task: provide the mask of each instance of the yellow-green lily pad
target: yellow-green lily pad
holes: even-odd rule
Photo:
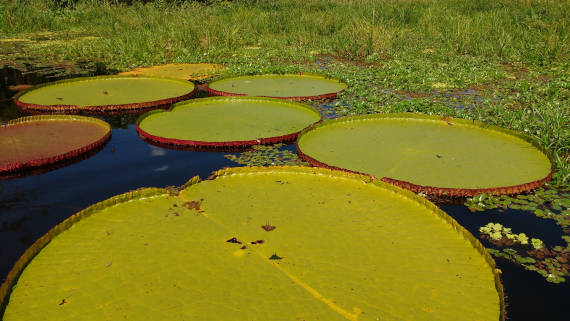
[[[502,320],[504,308],[502,287],[489,254],[473,236],[433,204],[409,192],[362,175],[305,167],[270,167],[266,168],[234,168],[216,172],[213,179],[200,182],[195,177],[179,191],[147,188],[124,194],[94,205],[64,221],[35,243],[17,263],[0,290],[0,298],[5,306],[4,320],[210,320]]]
[[[211,77],[220,71],[224,67],[218,64],[204,63],[193,64],[183,63],[178,63],[176,64],[169,64],[154,66],[138,68],[125,72],[120,73],[120,75],[131,75],[144,76],[161,77],[174,78],[188,80],[203,80]]]
[[[152,111],[140,117],[136,127],[137,131],[142,138],[154,143],[178,146],[193,147],[238,147],[293,141],[301,130],[322,119],[319,112],[309,105],[278,99],[255,97],[208,97],[210,98],[195,99],[177,104],[169,111]]]
[[[534,189],[552,177],[552,163],[547,152],[530,138],[520,133],[474,121],[445,117],[405,113],[403,114],[378,114],[359,116],[343,117],[313,126],[300,134],[298,140],[298,148],[300,156],[314,165],[347,170],[369,174],[413,191],[429,194],[456,196],[471,196],[483,193],[504,194],[518,193]]]
[[[153,107],[165,107],[182,100],[188,99],[195,93],[195,86],[191,82],[175,79],[151,77],[127,76],[100,76],[98,77],[87,77],[64,80],[39,85],[20,92],[14,98],[15,104],[25,112],[76,112],[99,113],[141,110]]]
[[[231,77],[217,80],[210,83],[207,88],[207,92],[212,95],[221,96],[259,96],[295,100],[299,101],[313,99],[328,99],[333,98],[346,89],[348,85],[339,80],[313,74],[302,73],[298,74],[267,74],[247,76]]]

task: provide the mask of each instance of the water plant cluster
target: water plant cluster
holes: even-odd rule
[[[283,148],[285,144],[275,144],[271,145],[258,145],[252,146],[249,150],[236,154],[226,154],[224,157],[240,165],[253,166],[301,166],[309,164],[299,158],[297,154]]]
[[[541,240],[537,238],[530,238],[524,233],[515,234],[510,228],[505,227],[498,223],[490,223],[479,229],[481,235],[491,243],[496,248],[488,248],[489,252],[494,256],[506,259],[521,266],[527,270],[535,271],[544,277],[549,282],[557,283],[564,282],[569,275],[570,265],[568,264],[570,257],[570,192],[566,188],[559,189],[549,186],[538,189],[531,194],[523,194],[514,196],[508,195],[497,196],[486,194],[482,194],[466,200],[465,204],[472,212],[498,209],[502,211],[510,209],[530,212],[542,219],[554,220],[561,228],[563,233],[561,237],[566,242],[566,246],[559,246],[549,247]]]
[[[489,223],[485,226],[479,228],[482,238],[490,242],[496,248],[486,248],[495,257],[506,259],[530,271],[535,271],[545,278],[547,282],[556,283],[565,282],[567,277],[570,276],[570,236],[566,235],[562,236],[567,246],[557,246],[550,248],[541,240],[537,238],[530,238],[524,233],[514,234],[511,228],[505,227],[498,223]]]
[[[498,196],[487,194],[482,194],[466,200],[465,204],[472,212],[496,209],[504,210],[511,209],[528,211],[540,218],[554,220],[563,230],[566,234],[570,234],[570,191],[566,188],[558,188],[548,185],[534,191],[532,194],[522,194],[513,196],[509,195],[502,195]]]

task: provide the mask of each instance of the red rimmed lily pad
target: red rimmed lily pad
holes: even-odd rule
[[[137,131],[142,138],[151,142],[174,147],[214,148],[239,147],[294,141],[301,130],[322,119],[320,115],[312,106],[278,99],[255,97],[209,97],[176,104],[170,111],[153,111],[141,116],[137,122]]]
[[[338,80],[319,75],[300,73],[302,74],[269,74],[226,78],[214,81],[208,84],[207,91],[209,94],[219,96],[257,96],[296,100],[296,101],[334,98],[340,93],[346,89],[348,85]]]
[[[0,175],[10,175],[16,172],[31,170],[40,167],[48,166],[74,159],[99,148],[107,142],[111,135],[111,128],[106,122],[93,118],[80,116],[59,115],[37,116],[25,117],[13,120],[4,125],[0,126]]]
[[[114,197],[85,209],[64,221],[33,244],[19,260],[0,289],[0,304],[6,307],[2,320],[134,319],[189,320],[361,320],[504,320],[504,295],[494,261],[478,240],[435,205],[409,192],[366,176],[309,167],[272,167],[268,168],[234,168],[216,172],[211,179],[202,182],[196,177],[179,189],[146,188]]]
[[[300,134],[297,144],[299,155],[313,165],[346,170],[373,175],[385,181],[416,192],[436,197],[465,197],[483,193],[500,194],[513,194],[533,190],[552,177],[553,167],[549,154],[529,137],[516,132],[474,121],[417,114],[376,114],[362,116],[344,117],[318,124]]]
[[[55,112],[101,114],[109,112],[124,112],[143,111],[152,108],[160,108],[167,107],[179,101],[191,98],[195,92],[195,86],[190,82],[176,79],[130,76],[100,76],[98,77],[88,77],[65,80],[39,85],[18,93],[14,98],[15,104],[24,112],[32,113],[37,112]]]

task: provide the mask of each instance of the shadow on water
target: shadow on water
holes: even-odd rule
[[[0,180],[0,245],[0,275],[3,279],[21,254],[37,239],[51,228],[73,214],[90,205],[116,195],[145,186],[157,187],[180,186],[193,176],[207,177],[214,171],[224,167],[239,165],[224,157],[227,152],[206,152],[175,150],[150,145],[138,137],[134,124],[138,115],[101,117],[113,126],[112,139],[97,153],[88,158],[39,175]],[[549,284],[537,273],[527,271],[503,259],[497,259],[498,267],[503,271],[502,278],[506,293],[509,320],[567,320],[568,316],[565,309],[570,292],[570,281],[559,284]],[[478,228],[490,222],[497,222],[512,228],[516,232],[532,232],[550,246],[563,244],[560,228],[549,220],[542,220],[527,212],[511,210],[500,212],[496,210],[472,213],[463,205],[441,205],[442,209],[452,216],[473,234],[479,237]],[[0,122],[23,116],[11,102],[10,97],[15,93],[8,90],[8,86],[25,83],[34,84],[52,80],[33,73],[25,73],[9,68],[0,69]],[[328,103],[319,108],[326,118],[334,118],[333,104]],[[292,144],[282,148],[294,153],[296,147]]]

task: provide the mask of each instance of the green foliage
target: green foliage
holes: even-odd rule
[[[196,58],[205,52],[209,55],[231,55],[236,48],[251,46],[280,49],[290,48],[297,52],[315,50],[370,62],[382,61],[387,57],[398,57],[411,52],[421,56],[435,55],[496,57],[508,61],[525,61],[543,65],[564,58],[568,50],[568,10],[564,10],[564,2],[543,0],[528,2],[502,0],[487,6],[475,6],[465,1],[450,0],[442,1],[431,0],[418,3],[403,0],[395,1],[290,0],[284,1],[181,1],[174,0],[146,1],[68,0],[15,0],[1,7],[0,30],[3,34],[30,33],[47,30],[65,32],[74,29],[81,29],[102,37],[95,45],[66,45],[60,53],[77,54],[119,59],[118,66],[150,59],[155,63],[174,58]],[[169,45],[162,45],[165,39]]]
[[[521,266],[527,270],[536,272],[545,277],[546,281],[553,283],[565,282],[565,277],[570,277],[568,261],[570,257],[570,236],[562,236],[566,242],[566,247],[557,246],[549,250],[540,239],[534,238],[531,239],[531,245],[529,245],[528,238],[524,233],[514,234],[510,228],[505,227],[498,223],[489,223],[479,229],[484,238],[486,237],[491,243],[499,248],[503,248],[502,251],[498,249],[488,248],[489,252],[496,257],[501,257]]]
[[[480,228],[479,231],[483,234],[487,234],[492,240],[499,241],[505,238],[519,244],[524,245],[528,245],[528,237],[523,233],[517,234],[513,234],[510,228],[505,227],[498,223],[489,223],[485,226]],[[536,243],[542,245],[542,241],[538,239],[533,238],[532,241],[533,247]]]
[[[465,205],[472,211],[481,211],[499,208],[503,210],[508,209],[525,210],[533,213],[538,217],[548,219],[553,219],[561,227],[567,231],[570,226],[570,191],[567,187],[559,189],[549,185],[537,190],[532,194],[523,194],[514,196],[504,195],[498,196],[482,194],[466,200]]]
[[[241,165],[252,166],[289,166],[300,165],[298,166],[309,165],[307,163],[298,157],[296,153],[283,149],[284,144],[276,144],[274,145],[257,145],[248,150],[237,155],[233,154],[229,154],[225,155],[226,158]]]

